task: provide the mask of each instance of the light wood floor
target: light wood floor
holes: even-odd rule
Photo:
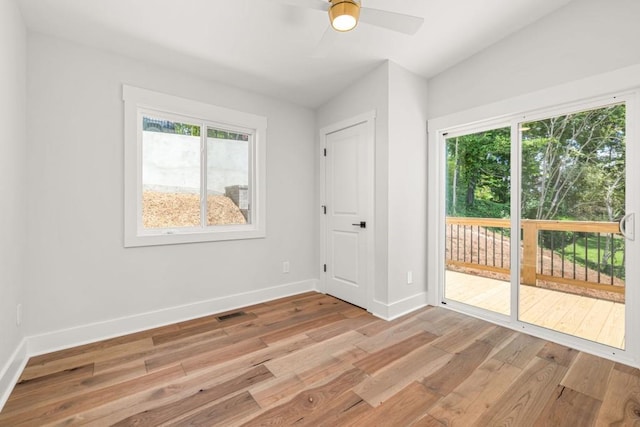
[[[520,320],[550,329],[618,348],[625,348],[625,304],[530,286],[520,286]],[[446,271],[446,296],[450,299],[503,314],[509,315],[510,305],[510,283],[503,281],[451,271]]]
[[[342,301],[314,292],[244,308],[239,316],[208,317],[32,358],[0,415],[0,426],[45,425],[203,425],[418,426],[610,426],[640,425],[640,371],[441,308],[427,307],[388,323]]]

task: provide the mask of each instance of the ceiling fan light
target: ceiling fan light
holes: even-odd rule
[[[356,27],[358,21],[360,9],[359,3],[354,0],[332,0],[329,12],[330,21],[333,28],[338,31],[344,32],[349,31]]]

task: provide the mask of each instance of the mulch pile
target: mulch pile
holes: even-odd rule
[[[200,225],[200,198],[198,194],[161,192],[153,191],[143,191],[143,227],[150,228],[191,227]],[[212,195],[208,198],[208,225],[245,224],[246,220],[237,205],[228,197],[221,195]]]

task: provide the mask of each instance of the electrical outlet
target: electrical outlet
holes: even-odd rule
[[[412,271],[408,271],[407,274],[407,284],[412,284],[413,282],[413,276]]]
[[[285,273],[289,273],[290,271],[290,265],[289,261],[284,261],[282,264],[282,272]]]
[[[21,325],[22,321],[22,304],[17,304],[16,309],[16,325],[19,326]]]

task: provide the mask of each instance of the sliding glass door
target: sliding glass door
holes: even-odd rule
[[[513,117],[497,126],[482,125],[449,130],[443,134],[445,171],[444,219],[441,223],[444,275],[441,291],[442,302],[476,315],[483,315],[540,335],[586,345],[601,345],[600,349],[610,348],[613,353],[628,348],[629,324],[627,283],[632,283],[631,275],[639,276],[629,254],[638,254],[638,241],[634,239],[634,212],[638,212],[640,197],[631,195],[628,184],[640,174],[640,154],[629,155],[630,150],[638,150],[628,141],[634,129],[628,125],[631,97],[614,97],[600,101]]]
[[[445,264],[446,268],[444,294],[445,298],[473,307],[509,316],[511,310],[510,263],[510,171],[511,167],[510,154],[511,148],[510,127],[497,127],[477,132],[446,135],[446,174],[447,178],[446,213]]]
[[[621,233],[618,221],[626,214],[626,107],[624,102],[542,118],[521,124],[521,203],[520,214],[522,254],[518,304],[519,320],[528,323],[618,348],[625,348],[625,239]]]

